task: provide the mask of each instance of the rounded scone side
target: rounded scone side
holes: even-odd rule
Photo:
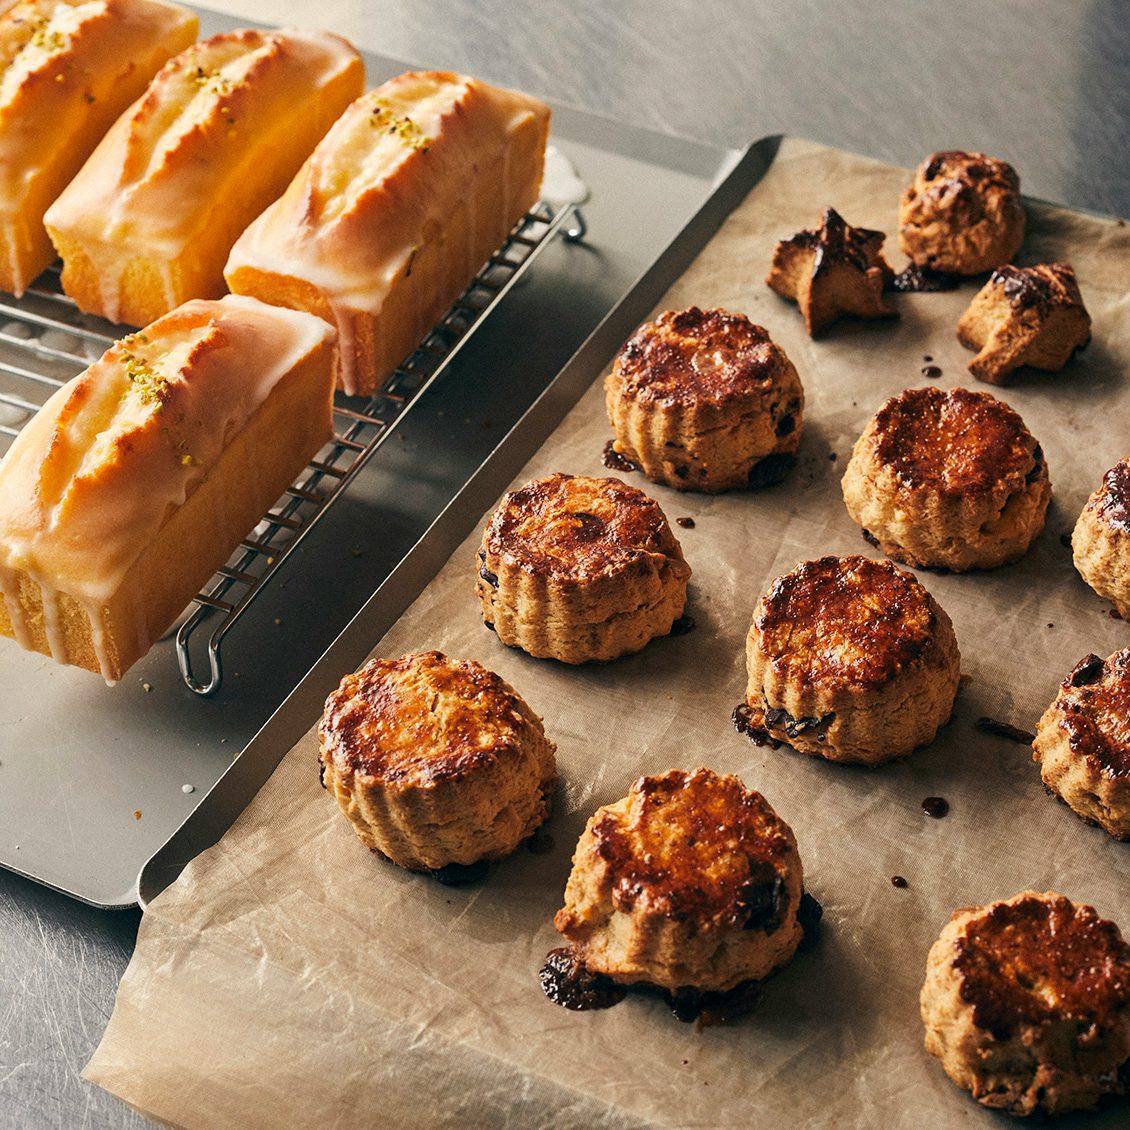
[[[988,394],[959,388],[947,391],[932,386],[907,390],[885,401],[856,442],[842,481],[843,498],[851,518],[875,539],[883,553],[908,565],[945,568],[955,572],[998,567],[1020,559],[1042,530],[1051,494],[1051,482],[1042,448],[1012,408]]]
[[[1033,759],[1040,763],[1041,777],[1046,788],[1065,802],[1083,820],[1099,826],[1117,839],[1130,841],[1130,648],[1121,649],[1105,660],[1092,654],[1080,661],[1062,683],[1056,697],[1039,721],[1033,746]]]
[[[641,650],[650,640],[667,634],[683,612],[690,569],[659,505],[645,494],[617,479],[574,476],[558,472],[506,494],[486,525],[480,550],[477,588],[485,621],[504,643],[535,655],[573,664],[612,659]]]
[[[319,730],[322,779],[365,846],[410,870],[434,870],[452,863],[467,864],[509,855],[548,815],[557,778],[554,743],[546,737],[541,720],[503,679],[470,660],[454,661],[435,651],[390,659],[372,659],[330,694]]]
[[[915,577],[888,561],[830,556],[803,563],[775,580],[756,607],[746,643],[747,691],[751,725],[800,752],[829,760],[873,765],[906,755],[931,740],[950,717],[960,678],[960,654],[950,617]]]
[[[940,1059],[946,1074],[984,1106],[1021,1116],[1092,1108],[1105,1095],[1126,1093],[1120,1071],[1130,1058],[1130,950],[1114,924],[1099,917],[1092,907],[1074,904],[1060,894],[1026,891],[1010,899],[956,911],[929,952],[920,1002],[927,1051]]]
[[[1072,534],[1073,562],[1082,578],[1096,594],[1112,603],[1116,612],[1125,620],[1130,620],[1130,456],[1120,460],[1106,472],[1102,482],[1085,504]]]
[[[625,984],[646,983],[670,990],[728,991],[745,981],[762,979],[791,958],[804,934],[797,918],[804,876],[793,833],[759,793],[746,789],[738,778],[701,768],[691,773],[673,770],[661,776],[638,778],[624,799],[596,810],[579,839],[565,893],[565,905],[555,916],[555,926],[569,941],[584,967]]]
[[[916,169],[913,182],[902,192],[899,214],[899,247],[915,264],[932,270],[965,276],[977,275],[1008,262],[1022,246],[1025,229],[1025,213],[1019,197],[1019,179],[1011,165],[977,152],[942,151],[930,155]]]
[[[643,324],[623,347],[605,381],[606,411],[615,435],[614,449],[638,465],[650,480],[677,489],[713,493],[750,486],[752,473],[765,459],[795,454],[803,429],[804,392],[795,367],[766,331],[744,316],[719,309],[690,309],[664,312],[657,320]]]

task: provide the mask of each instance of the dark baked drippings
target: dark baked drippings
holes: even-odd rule
[[[1082,304],[1073,269],[1065,263],[1051,263],[1029,267],[1001,266],[994,271],[990,279],[991,284],[998,287],[1013,308],[1018,311],[1033,309],[1041,316],[1046,315],[1052,306],[1065,306]]]
[[[805,232],[800,234],[814,237],[805,245],[815,247],[816,253],[813,264],[813,275],[816,276],[839,263],[845,263],[863,272],[868,270],[877,251],[885,239],[883,232],[850,226],[834,208],[825,207],[820,228],[816,233]]]
[[[551,853],[555,846],[554,836],[540,829],[529,836],[524,843],[531,854],[540,855]]]
[[[1100,918],[1092,907],[1072,904],[1066,897],[1029,895],[989,906],[967,924],[955,942],[952,968],[960,979],[960,998],[972,1007],[973,1022],[999,1039],[1014,1037],[1024,1027],[1054,1020],[1078,1022],[1078,1040],[1084,1044],[1102,1039],[1130,1005],[1130,950],[1115,924]]]
[[[615,449],[615,440],[609,440],[604,447],[602,455],[602,464],[605,468],[618,471],[622,473],[632,473],[640,470],[639,465]]]
[[[1130,531],[1130,457],[1122,459],[1106,472],[1100,489],[1088,504],[1087,509],[1094,509],[1105,524],[1115,530]]]
[[[1008,723],[988,717],[979,717],[976,722],[976,726],[980,731],[1012,740],[1024,745],[1031,745],[1035,738],[1034,734]]]
[[[948,815],[950,808],[949,802],[944,797],[936,796],[927,796],[921,803],[922,810],[928,816],[935,819],[941,819]]]
[[[626,994],[626,988],[605,975],[588,971],[570,946],[551,950],[538,976],[543,991],[548,999],[565,1008],[576,1011],[585,1011],[609,1008],[623,1000]]]
[[[792,739],[811,731],[814,738],[820,742],[826,741],[828,728],[834,723],[836,716],[834,711],[820,717],[810,716],[796,718],[783,708],[766,707],[764,711],[764,720],[769,731],[783,729],[788,738]]]
[[[922,375],[930,379],[939,379],[943,374],[941,368],[935,365],[926,365],[921,370]]]
[[[743,701],[735,707],[731,715],[731,721],[738,732],[748,737],[758,746],[768,746],[773,749],[779,748],[783,743],[773,737],[765,730],[754,725],[752,707]]]
[[[696,524],[695,520],[690,517],[675,517],[675,524],[681,528],[687,529],[691,529],[695,528]]]
[[[1102,658],[1092,653],[1088,655],[1075,666],[1069,676],[1069,682],[1072,687],[1078,687],[1094,683],[1102,677],[1104,668],[1104,662]]]
[[[490,870],[490,861],[483,859],[470,864],[451,863],[440,868],[429,871],[428,874],[438,882],[446,886],[460,886],[471,885],[484,879]]]
[[[775,485],[783,481],[796,463],[796,456],[788,453],[774,453],[761,460],[752,467],[748,475],[748,485],[750,489],[761,489]]]
[[[822,904],[806,890],[802,890],[801,898],[797,914],[797,919],[803,931],[803,937],[797,952],[802,952],[810,948],[819,942],[822,928],[823,910]]]
[[[752,1011],[762,995],[761,982],[754,980],[748,980],[725,992],[703,991],[691,988],[681,988],[665,994],[675,1018],[684,1023],[696,1023],[700,1028],[731,1023]]]
[[[909,886],[907,879],[900,875],[895,875],[891,877],[891,884],[898,889],[907,889]]]
[[[687,634],[694,630],[696,626],[695,620],[692,616],[684,615],[673,621],[669,635],[674,636],[679,636]]]
[[[910,293],[914,292],[931,293],[942,292],[956,289],[962,282],[961,276],[947,272],[936,270],[920,264],[912,263],[894,276],[889,288],[899,292]]]

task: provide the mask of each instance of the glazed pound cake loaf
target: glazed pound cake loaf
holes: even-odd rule
[[[44,212],[72,178],[117,117],[142,93],[156,72],[172,56],[194,42],[198,25],[197,16],[180,6],[155,0],[22,0],[0,15],[0,289],[19,295],[56,257],[43,222]]]
[[[215,36],[186,50],[163,67],[145,94],[116,123],[46,215],[46,227],[63,261],[62,286],[82,309],[128,325],[145,325],[189,298],[214,298],[224,293],[223,265],[239,233],[281,192],[338,115],[363,90],[364,70],[360,57],[345,40],[325,32],[242,30]]]
[[[349,394],[371,394],[411,351],[536,200],[540,188],[550,109],[535,99],[453,73],[427,72],[402,74],[354,102],[321,143],[284,195],[250,226],[233,248],[225,273],[231,291],[320,314],[339,329],[342,365],[341,386]]]
[[[335,332],[323,321],[306,314],[269,307],[252,299],[229,296],[221,300],[195,300],[111,347],[101,359],[57,392],[19,434],[0,466],[0,633],[59,661],[98,672],[115,682],[158,638],[331,434]]]

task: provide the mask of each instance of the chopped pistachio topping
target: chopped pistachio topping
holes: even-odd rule
[[[50,28],[50,21],[48,17],[42,17],[36,24],[30,41],[31,45],[47,52],[61,51],[67,44],[67,37],[57,30]]]
[[[425,153],[431,141],[408,115],[397,116],[384,98],[374,100],[369,119],[371,127],[385,130],[389,133],[398,136],[405,146]]]
[[[217,70],[208,70],[201,66],[197,66],[192,76],[192,82],[199,89],[218,95],[230,93],[233,88],[232,81]]]
[[[162,406],[168,393],[169,381],[167,377],[156,370],[150,361],[138,356],[132,349],[135,345],[147,343],[148,339],[142,334],[134,334],[122,339],[119,358],[124,367],[129,380],[144,404]]]

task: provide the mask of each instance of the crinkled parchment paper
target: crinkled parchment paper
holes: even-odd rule
[[[823,205],[834,204],[851,223],[885,230],[894,266],[897,199],[908,173],[807,143],[785,142],[773,166],[662,303],[719,305],[743,311],[768,328],[796,363],[809,397],[800,462],[783,485],[758,493],[688,496],[629,477],[659,499],[669,518],[693,517],[694,529],[675,529],[694,571],[689,609],[698,628],[612,665],[572,669],[506,649],[482,627],[473,593],[476,533],[373,651],[386,656],[433,648],[476,659],[503,675],[545,719],[562,771],[548,855],[521,849],[474,888],[451,888],[399,870],[365,851],[318,782],[315,734],[303,736],[224,840],[198,857],[148,911],[111,1022],[86,1076],[155,1118],[194,1127],[781,1125],[915,1127],[998,1122],[955,1088],[923,1049],[918,997],[927,950],[954,908],[1033,889],[1057,889],[1130,927],[1130,845],[1117,843],[1045,795],[1028,747],[977,730],[980,715],[1031,729],[1076,660],[1130,643],[1130,629],[1077,579],[1062,539],[1107,468],[1128,452],[1130,302],[1126,290],[1130,237],[1125,226],[1036,204],[1020,261],[1071,260],[1094,318],[1094,342],[1059,375],[1025,374],[1002,393],[1045,447],[1055,492],[1045,532],[1022,563],[987,574],[919,576],[954,619],[966,676],[951,725],[907,761],[874,770],[842,767],[751,744],[729,722],[744,689],[743,641],[755,601],[771,580],[801,559],[828,553],[873,553],[843,509],[838,484],[853,441],[880,402],[907,386],[922,384],[927,354],[943,371],[941,386],[971,384],[953,326],[977,284],[946,294],[898,295],[898,322],[842,323],[811,343],[796,311],[763,285],[774,241],[814,223]],[[658,997],[633,997],[606,1012],[570,1013],[544,1000],[537,981],[578,834],[595,806],[620,798],[637,775],[703,764],[738,775],[762,792],[796,831],[809,889],[825,906],[823,940],[770,981],[755,1012],[734,1026],[697,1029],[674,1020]],[[525,469],[519,481],[555,470],[599,475],[607,429],[598,382]],[[928,794],[949,798],[950,815],[930,820],[920,807]],[[1125,1126],[1126,1106],[1086,1122],[1089,1127]]]

